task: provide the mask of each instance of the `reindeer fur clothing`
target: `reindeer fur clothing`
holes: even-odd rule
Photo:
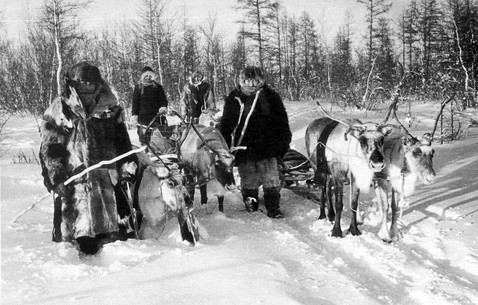
[[[62,184],[69,178],[85,169],[104,160],[108,160],[131,150],[132,148],[125,124],[123,110],[118,104],[108,85],[104,82],[102,85],[106,91],[93,99],[95,102],[93,107],[85,107],[84,96],[80,99],[75,90],[70,89],[69,93],[55,99],[45,113],[41,127],[41,133],[42,141],[40,149],[40,157],[45,185],[49,191],[53,190],[59,196],[55,202],[59,209],[55,208],[55,215],[61,215],[61,219],[54,218],[54,226],[62,226],[54,230],[61,230],[61,236],[54,241],[70,241],[82,237],[94,237],[100,234],[118,232],[118,203],[123,198],[118,183],[121,172],[122,165],[128,162],[136,161],[136,156],[132,155],[114,164],[96,169],[67,185]]]
[[[162,86],[155,81],[147,82],[142,80],[134,87],[133,96],[132,111],[132,115],[137,115],[139,124],[148,125],[152,120],[158,112],[161,107],[168,107],[168,101],[164,90]],[[148,75],[149,73],[145,71],[144,76]]]
[[[183,93],[181,99],[181,116],[187,120],[199,118],[202,112],[208,109],[213,109],[216,107],[213,94],[212,89],[209,83],[202,81],[198,84],[194,84],[191,78],[188,84],[184,85]]]
[[[288,150],[292,135],[289,126],[288,117],[283,103],[279,95],[265,84],[259,90],[257,102],[248,122],[241,146],[246,146],[247,150],[241,150],[237,151],[236,160],[240,163],[248,159],[255,161],[273,157],[282,158]],[[232,91],[226,99],[223,114],[219,128],[229,146],[237,145],[237,141],[240,137],[245,125],[246,118],[251,110],[256,94],[246,95],[239,88]],[[235,143],[231,143],[233,131],[234,135]],[[240,115],[242,105],[244,108],[242,115]]]

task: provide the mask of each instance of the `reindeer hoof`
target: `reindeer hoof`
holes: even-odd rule
[[[339,229],[333,228],[331,232],[331,236],[334,237],[338,237],[343,238],[343,234],[341,229]]]
[[[354,236],[358,236],[362,235],[361,231],[356,227],[350,227],[348,231],[348,233],[352,234]]]
[[[395,232],[391,232],[391,239],[394,243],[395,242],[403,238],[403,234],[399,231]]]

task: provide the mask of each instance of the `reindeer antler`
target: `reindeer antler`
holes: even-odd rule
[[[353,128],[353,125],[350,124],[335,118],[331,117],[328,113],[322,106],[319,101],[316,101],[316,102],[320,109],[324,112],[327,117],[342,124],[347,126],[351,128]]]
[[[402,130],[404,130],[405,133],[407,137],[408,138],[414,143],[420,142],[419,141],[417,138],[410,134],[410,133],[406,128],[399,120],[396,113],[396,110],[394,110],[393,113],[394,118],[397,123],[398,123]]]

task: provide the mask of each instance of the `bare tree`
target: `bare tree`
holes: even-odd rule
[[[374,53],[376,49],[374,43],[374,34],[376,30],[376,24],[380,18],[390,10],[392,4],[387,0],[357,0],[357,2],[365,5],[367,9],[367,14],[368,32],[369,30],[368,39],[368,60],[370,65],[374,56]]]
[[[244,12],[244,19],[239,22],[245,25],[243,35],[253,40],[257,43],[258,51],[258,58],[260,67],[263,68],[264,66],[264,28],[266,24],[270,22],[271,17],[267,12],[271,10],[272,4],[270,0],[237,0],[238,6],[236,7]]]
[[[57,89],[57,93],[60,94],[61,88],[60,84],[61,78],[61,72],[63,68],[63,58],[66,50],[73,40],[78,39],[83,39],[84,37],[79,30],[79,22],[78,13],[89,5],[92,1],[84,1],[54,0],[45,0],[45,1],[42,7],[42,14],[41,23],[45,25],[46,29],[54,42],[57,62],[56,77]]]
[[[221,47],[223,39],[217,32],[217,14],[210,15],[206,22],[206,25],[200,27],[200,30],[205,39],[206,46],[205,47],[206,67],[210,76],[212,73],[212,85],[213,89],[214,97],[218,96],[218,69],[219,63],[221,56]]]
[[[159,79],[159,83],[163,84],[164,75],[163,62],[162,58],[164,45],[166,44],[170,35],[168,29],[171,24],[170,20],[169,23],[165,17],[168,0],[143,0],[142,7],[140,14],[141,21],[138,25],[138,29],[141,34],[143,40],[146,47],[147,58],[150,63],[156,62]]]

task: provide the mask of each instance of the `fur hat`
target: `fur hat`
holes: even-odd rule
[[[141,73],[142,74],[148,71],[154,72],[153,71],[153,69],[151,67],[147,66],[146,66],[142,68]]]
[[[154,83],[154,79],[155,80],[157,76],[154,72],[150,71],[146,71],[141,74],[141,82],[143,82],[145,84],[150,84]],[[147,76],[151,77],[148,79],[146,79]]]
[[[86,62],[80,62],[69,69],[66,76],[68,80],[73,81],[85,81],[97,84],[102,83],[101,75],[98,67],[92,65]]]
[[[258,67],[252,66],[248,66],[243,69],[239,72],[238,79],[238,85],[241,91],[246,95],[250,95],[254,93],[262,87],[265,83],[265,79],[262,70]]]
[[[191,84],[195,85],[199,85],[205,79],[204,75],[201,71],[197,70],[191,74],[191,75],[189,79]],[[200,81],[195,81],[196,78],[200,79],[198,80]]]

